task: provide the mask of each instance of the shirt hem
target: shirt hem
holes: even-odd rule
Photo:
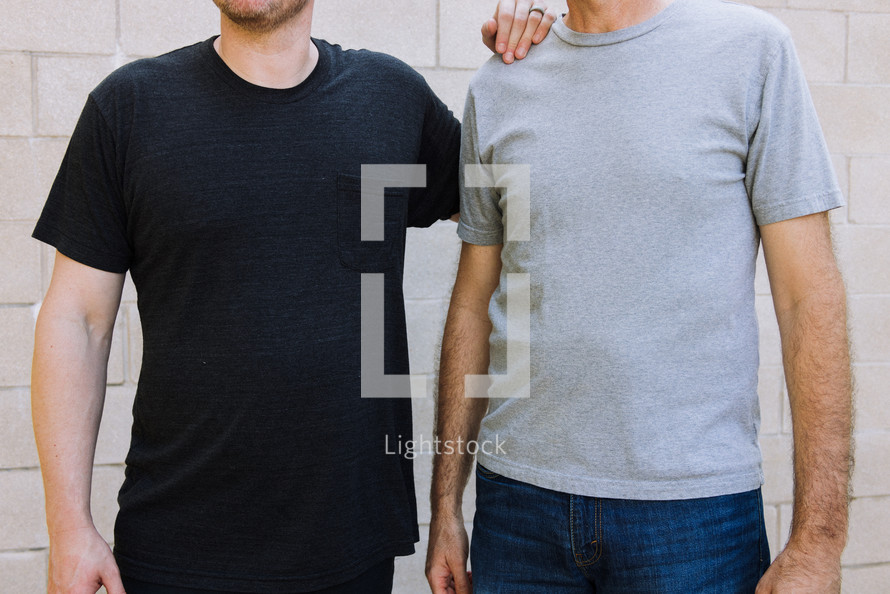
[[[840,190],[834,190],[813,198],[809,197],[784,202],[777,205],[772,205],[764,209],[757,209],[755,213],[758,225],[761,226],[823,212],[846,206],[846,202]]]
[[[462,220],[458,222],[457,234],[462,240],[475,245],[490,246],[504,243],[502,233],[482,232],[474,229],[465,224]]]
[[[384,560],[393,557],[408,556],[415,553],[415,542],[404,541],[378,549],[373,553],[348,566],[305,576],[281,576],[223,575],[219,573],[180,569],[164,568],[132,559],[123,554],[116,549],[114,554],[121,573],[136,580],[168,586],[204,589],[214,589],[223,592],[237,592],[253,594],[273,594],[292,593],[296,591],[309,592],[334,586],[347,582],[359,576]]]
[[[581,496],[611,499],[663,501],[668,500],[684,500],[727,495],[751,491],[763,486],[763,473],[759,467],[746,472],[715,476],[669,480],[647,481],[601,479],[588,476],[571,476],[525,465],[484,454],[480,451],[478,460],[486,469],[509,478],[549,490]]]
[[[89,267],[117,274],[125,273],[129,268],[129,263],[119,258],[85,246],[50,224],[40,220],[32,233],[33,238],[52,247],[67,257]]]

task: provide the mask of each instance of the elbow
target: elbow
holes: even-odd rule
[[[84,311],[74,308],[66,307],[52,300],[47,300],[41,305],[37,318],[35,336],[38,343],[48,342],[57,343],[63,336],[65,341],[74,340],[93,349],[105,349],[110,348],[116,318]]]

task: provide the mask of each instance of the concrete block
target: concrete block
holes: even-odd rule
[[[834,153],[853,155],[884,153],[890,153],[890,112],[885,108],[890,102],[890,86],[858,86],[815,84],[810,86],[829,149]]]
[[[890,475],[887,471],[887,454],[890,450],[890,431],[866,431],[857,433],[855,437],[856,455],[856,467],[854,472],[852,484],[854,497],[890,496]]]
[[[781,342],[772,299],[768,296],[757,296],[755,300],[759,329],[760,364],[766,366],[782,366]]]
[[[8,470],[0,472],[0,526],[4,526],[0,533],[0,550],[18,550],[43,548],[48,546],[48,538],[45,520],[43,487],[40,471],[36,469],[27,470]]]
[[[418,522],[421,524],[429,524],[431,518],[430,499],[433,455],[425,453],[417,456],[414,460],[415,489],[418,509]],[[431,434],[424,432],[423,435],[425,439],[431,439]],[[414,438],[418,439],[421,434],[421,431],[415,431]]]
[[[67,141],[52,139],[0,138],[0,220],[36,220],[39,216],[67,145]]]
[[[783,385],[783,407],[782,411],[783,417],[783,433],[791,435],[793,431],[793,424],[789,397],[787,389],[787,385]]]
[[[0,469],[33,468],[39,465],[31,420],[30,393],[28,389],[0,390],[0,417],[3,421],[4,430],[0,435]]]
[[[890,366],[883,364],[879,365],[854,365],[854,374],[856,387],[855,394],[856,417],[855,422],[856,429],[861,431],[878,430],[890,430],[890,401],[887,397],[887,388],[890,384]]]
[[[878,157],[855,157],[850,160],[850,185],[849,216],[851,223],[867,224],[890,225],[890,157],[880,156]]]
[[[25,136],[30,134],[33,128],[32,111],[32,97],[31,56],[24,54],[0,55],[0,104],[0,135],[17,136]]]
[[[215,5],[204,0],[120,0],[120,42],[122,50],[129,56],[156,56],[204,40],[219,33],[220,14]]]
[[[890,27],[890,14],[850,14],[849,19],[849,35],[848,78],[850,82],[884,84],[890,83],[890,64],[886,58],[890,53],[890,36],[886,33]]]
[[[135,396],[135,388],[131,386],[107,388],[104,409],[97,444],[95,459],[95,465],[118,465],[124,463],[129,447],[131,434],[133,401]]]
[[[758,254],[756,265],[755,280],[755,294],[759,296],[761,295],[768,296],[772,295],[762,247]]]
[[[761,417],[761,424],[760,431],[761,435],[770,435],[782,433],[782,402],[784,391],[784,375],[781,367],[760,367],[759,372],[758,393],[759,397]]]
[[[890,564],[879,565],[866,567],[847,567],[843,568],[842,580],[842,594],[878,594],[886,591],[887,585],[890,584]]]
[[[34,345],[34,338],[35,318],[31,308],[21,306],[0,308],[0,344],[4,345],[0,352],[0,387],[22,387],[30,385],[30,371]]]
[[[51,283],[52,273],[54,269],[54,265],[57,252],[53,247],[46,244],[41,244],[42,266],[43,271],[42,273],[41,294],[45,295]]]
[[[406,311],[408,330],[410,368],[412,374],[432,374],[437,370],[445,319],[447,303],[439,300],[432,301],[409,301],[406,305]]]
[[[817,82],[843,82],[845,74],[845,64],[847,33],[847,16],[841,13],[823,11],[781,10],[773,12],[790,30],[807,80]]]
[[[848,302],[854,360],[858,363],[885,363],[890,361],[890,297],[873,296],[852,296]]]
[[[0,553],[0,576],[4,576],[0,583],[0,594],[21,594],[45,592],[47,587],[47,550],[15,552]]]
[[[11,304],[33,304],[41,299],[41,249],[39,243],[29,237],[34,225],[24,222],[0,222],[0,269],[3,279],[0,285],[0,303]]]
[[[111,58],[97,57],[42,57],[38,59],[38,134],[45,136],[70,136],[90,93],[114,68],[114,62]]]
[[[790,504],[785,504],[779,507],[780,527],[780,536],[779,545],[775,554],[780,553],[784,548],[790,537],[792,518],[793,520],[793,506]]]
[[[0,21],[0,50],[112,54],[115,50],[116,26],[116,0],[32,0],[25,2],[4,0],[0,5],[3,17]]]
[[[136,289],[129,272],[127,273],[121,300],[122,303],[131,304],[135,304],[138,298]]]
[[[850,526],[848,543],[842,559],[843,565],[856,565],[890,563],[890,497],[854,499],[850,507]]]
[[[774,559],[781,545],[779,543],[779,512],[778,507],[769,505],[764,505],[764,519],[769,547],[771,555],[771,559]]]
[[[848,290],[852,294],[890,294],[890,227],[867,227],[856,225],[849,225],[834,229],[834,238],[839,262]]]
[[[792,442],[790,436],[780,435],[762,436],[760,442],[763,455],[763,468],[765,476],[765,482],[763,486],[763,495],[765,503],[773,505],[784,503],[790,503],[793,499]]]
[[[36,163],[36,171],[35,188],[40,204],[41,211],[44,202],[50,191],[64,157],[68,143],[67,139],[32,139],[31,144]],[[82,101],[86,101],[85,95]]]
[[[406,244],[405,283],[404,290],[407,299],[449,299],[456,274],[461,242],[456,233],[456,224],[450,221],[437,223],[428,229],[408,229]]]
[[[849,204],[850,189],[849,178],[849,159],[842,155],[832,155],[831,157],[834,170],[837,177],[838,183],[847,204]],[[833,226],[843,225],[849,223],[848,212],[848,206],[830,210],[830,219]]]
[[[434,431],[435,401],[432,397],[424,399],[412,399],[413,425],[415,434],[433,435]]]
[[[465,68],[475,70],[494,54],[482,43],[480,26],[492,16],[496,7],[496,2],[474,0],[447,0],[439,3],[439,52],[441,65],[450,68]]]
[[[886,0],[787,0],[787,7],[792,8],[810,9],[845,12],[873,12],[877,13],[888,12]]]
[[[119,507],[117,501],[117,496],[124,479],[124,466],[96,466],[93,470],[91,501],[91,511],[95,526],[99,532],[108,543],[113,542],[113,526]]]
[[[784,8],[787,4],[787,0],[742,0],[741,3],[750,5],[762,8]]]
[[[385,3],[360,3],[353,0],[326,0],[316,3],[313,22],[313,36],[341,45],[345,48],[364,48],[392,55],[415,67],[434,67],[437,61],[436,36],[436,2],[429,0],[391,0]]]

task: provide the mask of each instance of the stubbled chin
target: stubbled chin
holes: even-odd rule
[[[283,24],[299,15],[305,8],[310,0],[213,0],[224,16],[239,26],[247,30],[257,32],[268,32],[274,30]]]

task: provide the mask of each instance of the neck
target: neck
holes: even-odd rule
[[[566,26],[577,32],[584,33],[602,33],[619,30],[639,24],[658,14],[675,0],[567,0],[569,10],[564,20]]]
[[[312,13],[312,2],[299,15],[272,31],[258,32],[247,30],[221,14],[221,36],[214,41],[214,48],[228,67],[240,77],[253,84],[269,88],[285,89],[300,85],[311,73],[318,62],[318,51],[310,37]]]

